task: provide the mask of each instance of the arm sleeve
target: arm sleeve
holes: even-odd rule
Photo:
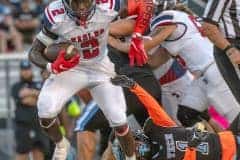
[[[153,9],[153,4],[152,0],[141,0],[137,1],[133,0],[128,0],[127,8],[128,14],[129,16],[134,15],[138,15],[136,20],[136,24],[134,29],[134,33],[135,32],[139,33],[144,34],[147,29],[148,29],[150,21],[152,17]]]
[[[129,90],[134,93],[145,107],[147,110],[149,115],[155,124],[162,127],[176,127],[176,124],[168,115],[163,109],[151,95],[140,86],[140,85],[137,84],[132,88]]]
[[[205,21],[212,23],[216,25],[217,25],[222,17],[222,16],[230,2],[229,0],[209,0],[205,9],[203,17]]]

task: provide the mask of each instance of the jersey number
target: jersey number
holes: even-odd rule
[[[81,44],[81,48],[83,48],[83,58],[86,59],[90,59],[95,57],[99,55],[99,43],[97,39],[93,38],[94,39],[91,39],[82,43]]]
[[[59,8],[61,9],[56,9],[51,11],[52,15],[55,16],[62,14],[64,14],[64,8]]]
[[[195,16],[191,16],[190,14],[189,18],[194,25],[201,34],[203,37],[204,35],[203,29],[201,25],[201,23],[200,25],[198,21],[197,21]]]

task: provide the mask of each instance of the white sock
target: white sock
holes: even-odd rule
[[[65,145],[65,137],[63,137],[57,144],[56,142],[56,146],[60,148],[64,147]]]
[[[136,155],[134,153],[134,155],[130,157],[126,156],[126,160],[136,160]]]

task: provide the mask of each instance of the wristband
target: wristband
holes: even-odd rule
[[[229,45],[226,47],[225,47],[223,51],[224,51],[226,54],[228,50],[235,47],[235,46],[231,44]]]

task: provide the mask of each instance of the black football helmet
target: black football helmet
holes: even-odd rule
[[[96,0],[62,0],[64,6],[67,13],[69,17],[75,20],[79,23],[85,22],[89,20],[94,15],[96,7]]]

